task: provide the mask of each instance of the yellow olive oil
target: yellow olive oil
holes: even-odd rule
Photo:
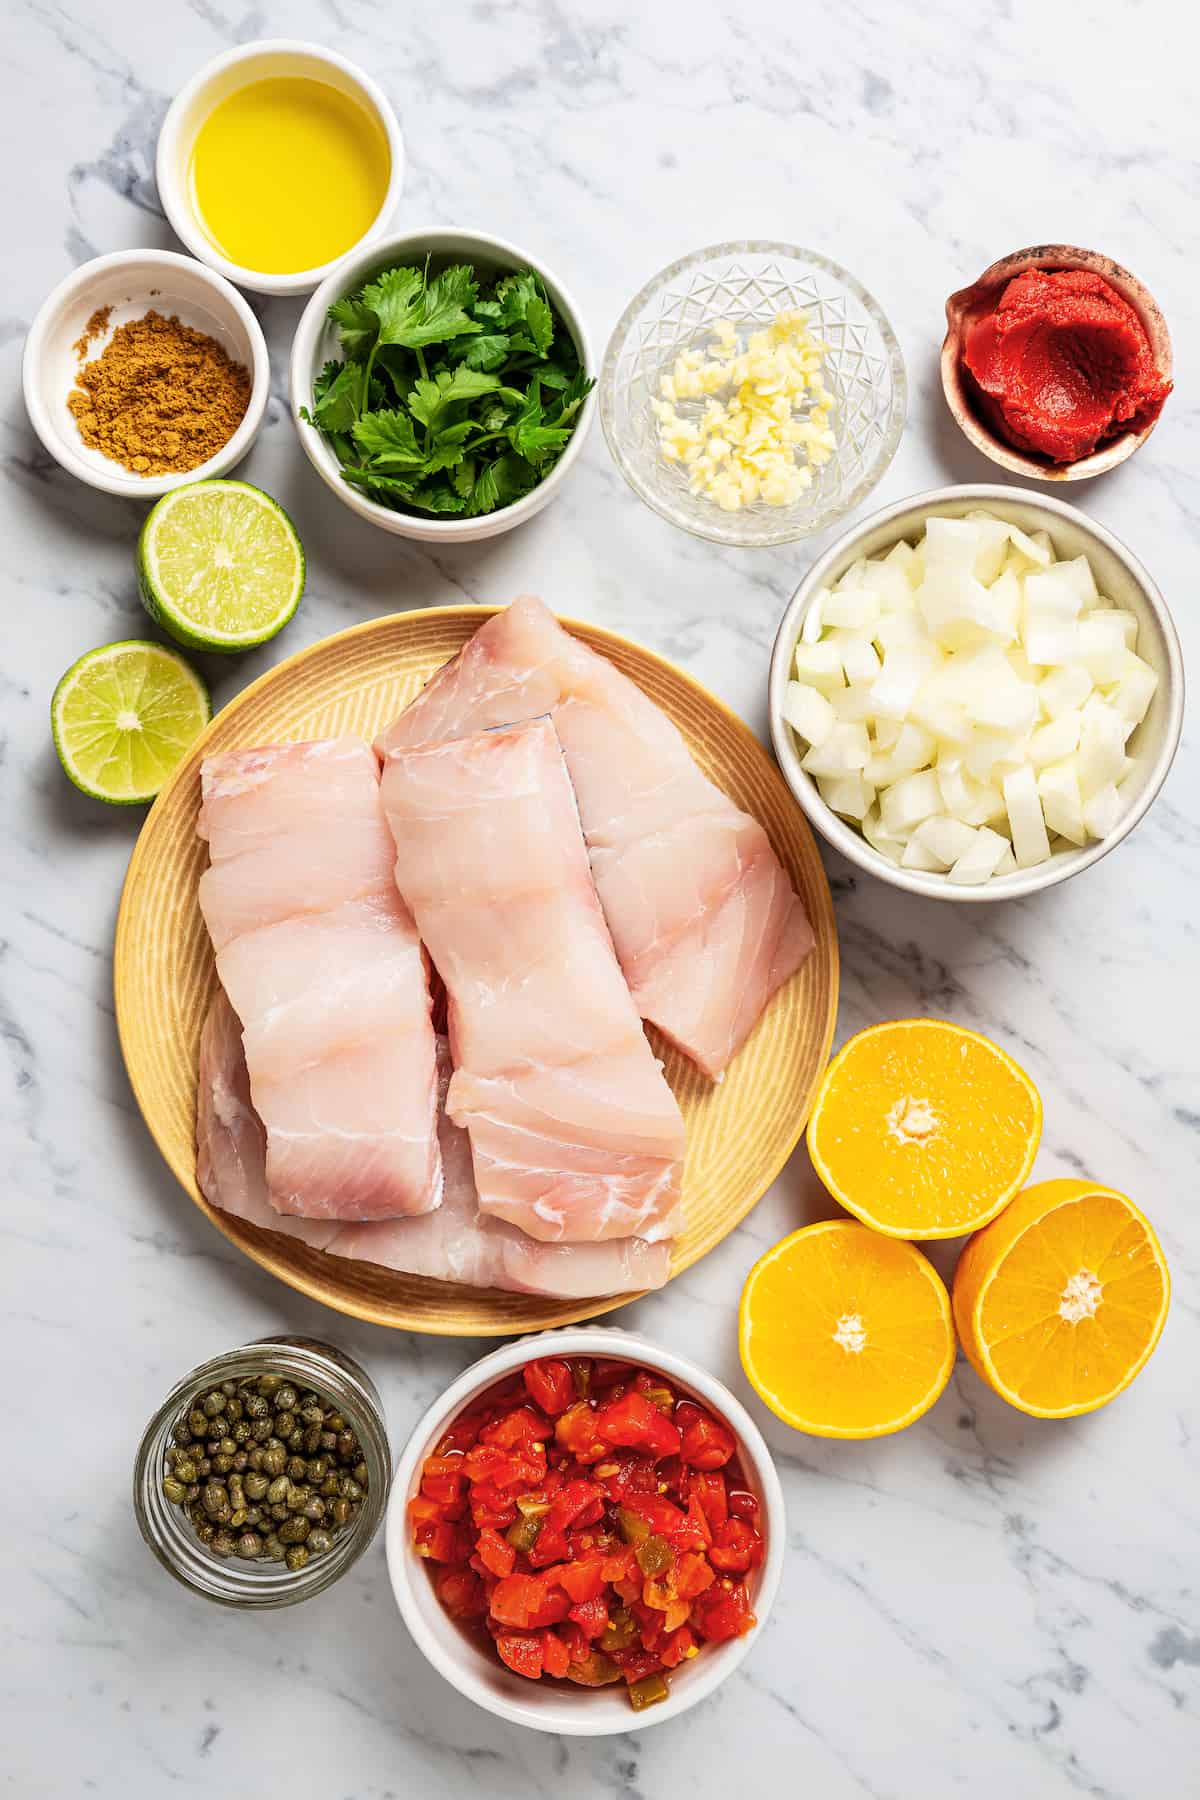
[[[327,83],[307,77],[286,76],[251,82],[220,101],[199,127],[191,154],[189,176],[193,204],[206,235],[221,254],[242,267],[264,273],[294,273],[317,267],[345,253],[370,228],[382,206],[392,173],[388,139],[377,119],[355,100]]]

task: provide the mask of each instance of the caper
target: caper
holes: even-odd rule
[[[336,1433],[341,1433],[347,1429],[347,1422],[340,1412],[332,1411],[326,1416],[326,1427]]]
[[[273,1505],[285,1501],[291,1484],[286,1475],[281,1474],[271,1481],[267,1489],[267,1498]]]
[[[331,1453],[336,1450],[337,1436],[336,1432],[327,1428],[321,1432],[320,1448]]]
[[[338,1497],[331,1503],[330,1514],[334,1524],[340,1527],[346,1523],[351,1516],[351,1502],[344,1498]]]
[[[311,1529],[310,1522],[302,1517],[292,1517],[280,1524],[277,1534],[282,1542],[289,1545],[303,1543],[307,1538]]]
[[[244,1412],[246,1417],[252,1421],[257,1421],[269,1416],[271,1410],[269,1402],[264,1395],[257,1393],[248,1393],[244,1401]]]
[[[345,1431],[339,1433],[336,1448],[336,1452],[340,1460],[344,1462],[351,1462],[355,1459],[358,1449],[357,1437],[351,1432]]]
[[[232,1426],[231,1435],[236,1445],[243,1448],[251,1438],[251,1426],[249,1421],[245,1419],[238,1419]]]
[[[185,1419],[179,1418],[173,1428],[173,1434],[176,1445],[183,1447],[188,1445],[192,1442],[194,1434],[190,1431]]]
[[[296,1572],[303,1568],[308,1560],[309,1553],[303,1544],[297,1544],[292,1546],[287,1550],[285,1562],[290,1572]]]
[[[222,1454],[215,1455],[212,1459],[212,1466],[214,1471],[219,1474],[228,1474],[232,1468],[233,1460],[232,1455]]]
[[[299,1412],[304,1425],[323,1427],[324,1417],[324,1411],[318,1400],[307,1394],[302,1397]]]
[[[291,1516],[285,1502],[271,1504],[270,1513],[272,1519],[277,1522],[285,1521]]]
[[[206,1421],[215,1418],[223,1412],[225,1396],[218,1390],[211,1390],[204,1398],[202,1402],[202,1409]]]
[[[201,1492],[200,1484],[196,1483],[192,1483],[187,1486],[185,1490],[185,1498],[189,1503],[198,1500]]]
[[[204,1487],[201,1498],[204,1509],[211,1517],[217,1517],[224,1511],[227,1505],[227,1495],[224,1486],[215,1482],[210,1482]]]
[[[198,1521],[194,1521],[194,1528],[197,1536],[202,1543],[210,1546],[216,1533],[216,1528],[211,1521],[203,1518]]]
[[[238,1422],[243,1419],[244,1409],[242,1400],[235,1394],[229,1398],[225,1411],[228,1419],[232,1422]]]
[[[247,1527],[256,1529],[263,1523],[263,1511],[258,1505],[249,1505],[245,1509]]]
[[[302,1441],[302,1446],[305,1454],[312,1457],[320,1448],[322,1429],[320,1425],[310,1423],[304,1429]]]
[[[286,1504],[290,1512],[297,1513],[302,1512],[309,1496],[307,1488],[300,1485],[291,1485],[286,1496]]]
[[[318,1496],[313,1495],[306,1499],[301,1510],[302,1516],[314,1523],[319,1523],[324,1520],[326,1513],[326,1505],[324,1500]]]
[[[259,1472],[252,1471],[246,1475],[244,1482],[244,1490],[248,1498],[255,1502],[261,1500],[268,1494],[270,1485],[266,1477]]]
[[[313,1457],[307,1462],[306,1469],[307,1478],[314,1483],[322,1483],[329,1472],[329,1461],[327,1457],[318,1455]]]
[[[206,1455],[195,1460],[195,1466],[198,1479],[206,1479],[211,1472],[211,1459]]]
[[[319,1491],[323,1497],[329,1499],[338,1497],[341,1492],[341,1477],[337,1474],[331,1472],[320,1485]]]
[[[247,1509],[243,1506],[238,1506],[232,1510],[227,1521],[230,1527],[236,1531],[240,1531],[247,1523]]]
[[[236,1547],[236,1538],[227,1528],[216,1531],[209,1546],[216,1555],[226,1557],[234,1554]]]
[[[231,1436],[223,1434],[219,1442],[218,1447],[219,1453],[224,1455],[233,1456],[237,1449],[237,1445],[235,1441]]]
[[[225,1414],[220,1414],[210,1422],[210,1430],[211,1438],[223,1441],[228,1437],[229,1422]]]
[[[359,1483],[351,1477],[343,1477],[341,1485],[342,1496],[352,1501],[360,1501],[363,1496],[363,1490]]]
[[[369,1484],[369,1472],[366,1463],[361,1461],[354,1466],[353,1473],[354,1479],[365,1489]]]
[[[271,1534],[265,1540],[264,1549],[266,1556],[272,1561],[283,1561],[287,1552],[287,1547],[275,1534]]]
[[[270,1373],[259,1376],[257,1384],[259,1393],[265,1396],[273,1396],[283,1385],[283,1377]]]
[[[232,1379],[224,1379],[221,1384],[221,1391],[224,1396],[231,1397],[235,1395],[237,1391],[237,1383]]]
[[[162,1487],[164,1495],[171,1504],[178,1505],[184,1501],[187,1491],[186,1485],[173,1475],[168,1475],[163,1480]]]
[[[244,1449],[240,1449],[234,1453],[233,1462],[233,1467],[235,1472],[244,1473],[249,1466],[249,1459],[248,1454]]]
[[[244,1532],[238,1539],[236,1548],[237,1554],[241,1559],[249,1561],[254,1559],[261,1555],[264,1541],[257,1531],[251,1529]]]
[[[287,1464],[287,1456],[283,1446],[279,1444],[278,1448],[269,1445],[263,1452],[261,1466],[264,1472],[271,1476],[276,1477],[283,1474]]]
[[[296,1419],[294,1413],[290,1410],[281,1410],[276,1413],[274,1424],[275,1433],[285,1442],[296,1428]]]
[[[198,1473],[197,1463],[188,1455],[177,1459],[174,1465],[174,1473],[178,1480],[186,1485],[190,1485],[196,1481]]]
[[[208,1419],[201,1407],[193,1407],[188,1416],[188,1426],[194,1438],[203,1438],[207,1436]]]
[[[274,1402],[277,1412],[292,1412],[298,1404],[298,1397],[295,1389],[290,1383],[286,1383],[277,1389]]]
[[[288,1458],[286,1466],[286,1472],[293,1481],[301,1481],[305,1479],[307,1474],[307,1464],[304,1458],[297,1455]]]
[[[332,1549],[333,1539],[328,1530],[318,1529],[310,1532],[305,1544],[310,1554],[322,1554]]]

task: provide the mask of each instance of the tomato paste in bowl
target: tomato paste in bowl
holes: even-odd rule
[[[947,300],[948,329],[942,353],[942,379],[947,401],[963,432],[993,460],[1018,473],[1046,480],[1079,479],[1105,472],[1134,451],[1151,432],[1171,391],[1171,347],[1165,321],[1145,287],[1111,259],[1064,244],[1019,251],[993,265],[974,283]]]
[[[467,1375],[423,1421],[403,1457],[388,1527],[389,1565],[401,1610],[421,1649],[464,1694],[509,1718],[547,1730],[589,1734],[623,1730],[681,1712],[713,1689],[741,1659],[773,1597],[782,1557],[782,1502],[775,1473],[757,1430],[732,1395],[694,1366],[626,1334],[593,1328],[554,1334],[495,1353]]]

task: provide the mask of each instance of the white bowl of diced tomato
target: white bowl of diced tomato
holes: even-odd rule
[[[469,1368],[421,1419],[402,1454],[392,1486],[386,1528],[387,1563],[398,1606],[413,1639],[434,1667],[468,1699],[511,1722],[562,1735],[607,1735],[666,1721],[708,1698],[751,1650],[779,1588],[785,1541],[783,1492],[766,1444],[748,1413],[727,1388],[699,1366],[639,1335],[601,1326],[552,1331],[502,1347]]]

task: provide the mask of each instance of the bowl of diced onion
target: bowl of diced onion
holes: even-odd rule
[[[1167,776],[1181,733],[1185,681],[1178,637],[1166,604],[1146,570],[1108,530],[1069,504],[1015,488],[980,484],[936,490],[897,503],[852,528],[811,568],[783,615],[771,660],[769,710],[774,747],[785,777],[811,822],[833,846],[865,870],[912,892],[942,899],[975,901],[1023,897],[1080,873],[1116,846],[1144,816]]]
[[[703,539],[736,546],[761,547],[790,542],[828,528],[864,499],[888,468],[901,438],[907,403],[906,375],[898,342],[879,304],[852,274],[814,251],[771,241],[739,240],[699,250],[658,272],[629,303],[610,337],[599,380],[601,424],[614,462],[634,492],[663,519]]]

